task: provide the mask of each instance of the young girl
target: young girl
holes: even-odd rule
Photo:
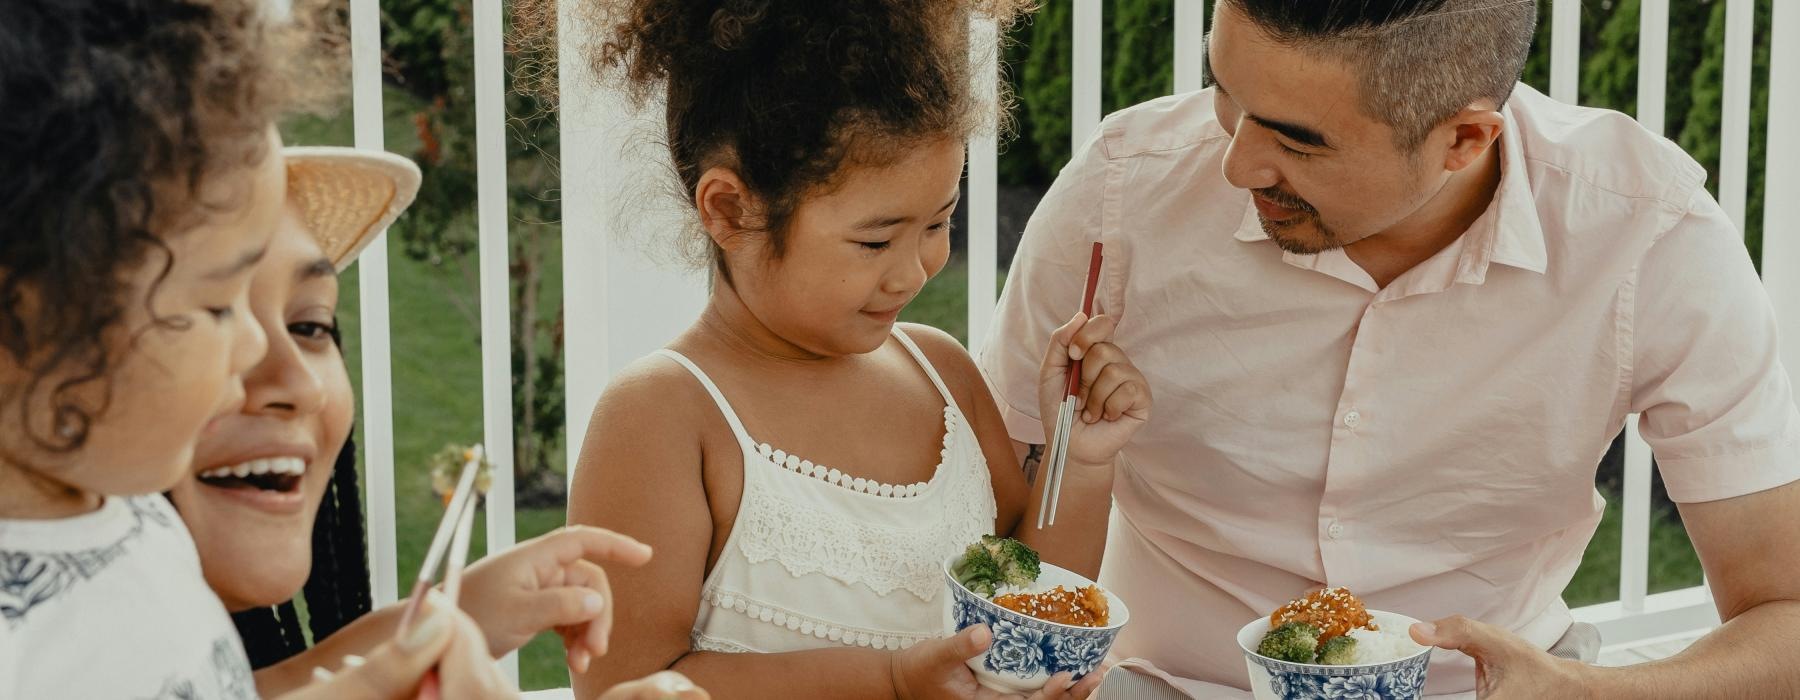
[[[395,635],[401,605],[372,612],[353,444],[349,443],[355,400],[340,348],[336,319],[339,271],[407,206],[419,186],[419,170],[408,160],[391,154],[343,148],[286,148],[289,203],[251,284],[248,307],[268,337],[269,351],[244,375],[245,401],[241,411],[218,419],[199,442],[190,472],[169,494],[195,539],[207,581],[231,612],[248,650],[259,691],[270,697],[307,685],[317,667],[340,668],[346,654],[363,655]],[[606,649],[612,604],[598,559],[629,565],[648,559],[649,550],[619,535],[592,528],[570,528],[525,542],[474,564],[466,571],[460,605],[480,627],[487,643],[480,651],[483,662],[518,648],[541,631],[554,628],[571,640],[570,665],[580,671]],[[704,698],[697,688],[674,694],[683,679],[669,677],[609,691],[608,700],[636,697]],[[301,631],[294,601],[303,588],[313,645]],[[397,671],[364,664],[369,672]],[[459,697],[477,690],[458,685]]]
[[[1070,358],[1084,356],[1084,417],[1075,433],[1056,527],[1036,530],[1037,493],[1025,480],[994,402],[969,356],[952,337],[928,327],[895,325],[900,311],[946,263],[967,135],[997,106],[977,104],[966,36],[974,11],[1006,24],[1014,13],[1008,2],[635,0],[607,4],[615,31],[597,57],[643,95],[665,89],[669,151],[712,252],[715,277],[708,308],[669,348],[632,365],[609,387],[593,414],[570,499],[570,520],[628,532],[657,548],[657,558],[641,569],[609,571],[618,595],[632,604],[618,613],[617,629],[634,641],[574,683],[580,695],[620,678],[669,667],[736,697],[904,697],[984,694],[963,662],[983,650],[990,633],[980,626],[943,640],[942,562],[986,533],[1022,538],[1050,562],[1093,576],[1104,543],[1114,456],[1149,413],[1150,396],[1141,376],[1107,340],[1112,321],[1077,317],[1049,339],[1042,380],[1045,410],[1058,403]],[[1052,679],[1041,695],[1085,697],[1101,679],[1095,672],[1076,685],[1065,674]]]
[[[251,2],[184,3],[21,0],[0,6],[0,187],[0,298],[0,588],[0,697],[253,697],[248,668],[228,620],[199,578],[193,546],[169,506],[153,494],[181,478],[203,426],[243,400],[239,375],[263,353],[264,337],[244,307],[250,272],[267,245],[283,197],[284,173],[269,126],[283,96],[258,5]]]
[[[257,696],[241,644],[222,607],[205,585],[191,538],[161,495],[185,474],[202,429],[243,402],[241,374],[263,354],[266,339],[246,308],[247,289],[255,263],[265,254],[284,198],[285,172],[271,124],[297,88],[279,62],[289,58],[278,39],[304,25],[271,25],[257,0],[9,0],[0,8],[0,212],[0,437],[0,698],[248,698]],[[456,611],[433,606],[413,634],[386,647],[383,656],[412,661],[413,676],[437,663],[452,671],[459,668],[450,651],[481,637]],[[361,686],[320,684],[316,697],[344,697]]]

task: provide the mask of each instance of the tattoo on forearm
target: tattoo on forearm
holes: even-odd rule
[[[1044,446],[1034,444],[1030,445],[1022,466],[1028,485],[1035,483],[1035,477],[1042,459]]]

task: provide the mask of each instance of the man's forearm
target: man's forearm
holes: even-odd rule
[[[1773,601],[1751,608],[1700,639],[1680,654],[1663,660],[1620,668],[1593,668],[1593,689],[1597,698],[1800,698],[1800,664],[1793,653],[1800,648],[1800,601]]]

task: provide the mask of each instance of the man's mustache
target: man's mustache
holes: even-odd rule
[[[1314,208],[1304,200],[1275,188],[1262,188],[1252,190],[1254,194],[1276,205],[1312,214],[1317,212]]]

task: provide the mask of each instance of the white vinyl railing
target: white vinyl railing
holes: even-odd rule
[[[642,254],[648,232],[675,230],[685,224],[679,207],[659,210],[645,184],[669,173],[661,149],[642,147],[660,134],[659,106],[637,111],[588,75],[585,61],[560,61],[564,263],[575,271],[564,276],[570,474],[591,409],[608,379],[628,362],[662,345],[696,315],[706,296],[702,274],[659,265]],[[499,551],[514,542],[508,263],[501,0],[474,0],[484,439],[497,468],[488,513],[488,551]],[[386,237],[381,238],[360,259],[364,434],[372,577],[377,604],[392,603],[398,594],[393,424]],[[1705,586],[1652,595],[1647,593],[1651,460],[1632,420],[1628,424],[1619,601],[1577,609],[1576,618],[1599,624],[1609,645],[1708,628],[1719,621]],[[1789,128],[1769,128],[1762,268],[1785,342],[1783,358],[1791,373],[1800,368],[1800,177],[1800,134]],[[1719,200],[1736,225],[1744,224],[1748,165],[1752,0],[1728,0]],[[979,347],[993,322],[997,255],[997,143],[984,135],[969,143],[968,329],[971,347]],[[383,148],[378,0],[351,0],[355,143],[362,148]],[[1102,1],[1054,0],[1075,2],[1071,147],[1080,147],[1101,121]],[[1771,125],[1800,124],[1800,2],[1774,2],[1769,120]],[[1669,0],[1643,0],[1638,89],[1639,121],[1654,132],[1664,131]],[[1550,94],[1570,103],[1578,100],[1580,0],[1554,0]],[[1203,0],[1175,0],[1175,84],[1178,91],[1200,90],[1206,21]],[[977,25],[971,57],[981,75],[999,78],[994,27]],[[585,29],[565,12],[559,22],[565,55],[586,46]],[[992,95],[996,82],[984,80],[981,89]],[[507,659],[507,669],[516,676],[516,659]]]

